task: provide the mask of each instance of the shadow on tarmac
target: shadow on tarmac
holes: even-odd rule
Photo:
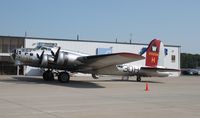
[[[13,77],[11,78],[13,79],[8,79],[0,80],[2,82],[8,82],[13,83],[20,84],[24,82],[26,83],[24,84],[34,84],[32,83],[41,84],[46,84],[51,85],[62,86],[66,87],[79,88],[105,88],[104,86],[98,85],[98,84],[86,81],[70,80],[70,82],[68,83],[60,83],[60,82],[56,80],[52,81],[45,81],[40,77],[41,78],[37,77],[23,76],[15,76]]]
[[[98,80],[94,80],[91,82],[129,82],[142,83],[153,83],[164,84],[164,82],[153,81],[149,80],[141,80],[141,82],[139,82],[135,80],[129,80],[131,79],[127,80],[117,79],[103,80],[99,79]]]
[[[98,84],[98,82],[132,82],[137,83],[135,82],[140,83],[154,83],[163,84],[164,82],[153,81],[147,80],[143,80],[140,82],[135,81],[137,80],[130,80],[132,79],[127,80],[123,80],[118,78],[114,79],[115,78],[107,79],[102,79],[100,78],[96,80],[91,80],[91,78],[87,78],[90,79],[86,81],[74,80],[70,80],[70,82],[68,83],[60,83],[60,82],[56,80],[52,81],[45,81],[40,77],[32,76],[34,77],[30,76],[14,76],[9,79],[6,79],[0,80],[0,82],[4,82],[20,84],[24,83],[27,84],[43,84],[52,85],[68,87],[77,88],[105,88],[105,87]]]

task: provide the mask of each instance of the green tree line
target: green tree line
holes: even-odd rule
[[[200,55],[198,54],[193,54],[185,53],[181,53],[181,68],[195,68],[200,67]]]

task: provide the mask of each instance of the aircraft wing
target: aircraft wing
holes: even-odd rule
[[[140,55],[132,53],[114,53],[110,54],[98,55],[91,56],[87,56],[79,57],[78,60],[83,63],[82,65],[78,67],[80,72],[97,72],[99,74],[114,74],[118,72],[119,72],[116,67],[116,65],[122,64],[126,63],[140,60],[144,59],[144,57]],[[115,71],[115,73],[113,72],[111,71]]]

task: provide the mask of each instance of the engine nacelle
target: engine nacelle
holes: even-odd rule
[[[47,67],[48,65],[48,55],[46,54],[45,53],[42,57],[41,63],[41,67]]]
[[[57,65],[62,65],[66,62],[64,61],[67,61],[67,57],[65,57],[65,53],[63,52],[59,52],[56,62]]]
[[[43,67],[48,67],[49,65],[50,64],[54,63],[54,59],[51,55],[45,54],[43,54],[41,59],[40,62],[40,66]]]
[[[65,65],[63,64],[67,65],[70,65],[77,64],[77,61],[78,55],[72,54],[71,53],[59,52],[58,56],[55,62],[56,62],[57,65]]]

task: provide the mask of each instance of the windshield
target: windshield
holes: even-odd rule
[[[52,50],[50,49],[57,46],[57,44],[55,43],[48,43],[38,42],[40,43],[36,43],[36,48],[35,46],[34,50]]]

